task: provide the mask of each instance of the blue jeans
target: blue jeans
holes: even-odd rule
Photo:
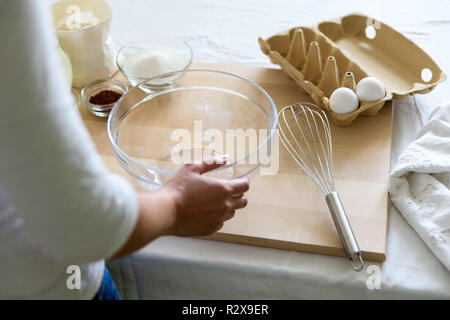
[[[105,266],[104,272],[103,279],[100,287],[99,290],[93,299],[94,300],[120,300],[121,298],[119,293],[109,272],[107,268]]]

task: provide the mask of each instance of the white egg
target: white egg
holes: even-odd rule
[[[356,87],[356,94],[360,102],[369,102],[376,101],[382,99],[385,95],[385,90],[384,86],[381,81],[373,77],[366,77],[359,81]]]
[[[330,97],[330,106],[333,111],[341,114],[348,113],[354,111],[358,108],[358,99],[356,94],[351,89],[344,87],[340,87],[333,91]]]

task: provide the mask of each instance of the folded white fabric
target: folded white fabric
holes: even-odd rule
[[[403,151],[391,173],[390,186],[390,194],[392,202],[395,206],[443,264],[450,272],[450,102],[436,109],[430,116],[429,120],[419,133],[416,139]]]

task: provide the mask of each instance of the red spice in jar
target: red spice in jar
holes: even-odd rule
[[[103,90],[90,97],[89,102],[92,104],[101,105],[105,105],[112,104],[116,102],[121,98],[122,94],[112,90]]]

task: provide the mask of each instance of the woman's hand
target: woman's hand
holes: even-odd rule
[[[159,192],[166,193],[173,202],[173,221],[169,233],[180,236],[203,236],[211,234],[220,229],[225,221],[233,217],[237,209],[244,208],[247,204],[247,199],[244,194],[249,188],[249,182],[247,178],[231,180],[224,180],[216,179],[204,176],[202,174],[222,166],[223,164],[216,162],[209,163],[203,162],[185,165],[182,169],[181,168],[173,178],[169,180]]]
[[[165,235],[190,236],[205,236],[213,233],[220,229],[225,221],[232,218],[236,210],[247,206],[247,199],[244,194],[249,188],[249,182],[247,178],[231,180],[221,180],[208,177],[201,175],[224,165],[219,162],[203,162],[186,165],[160,189],[153,193],[142,193],[138,195],[139,209],[139,217],[135,229],[122,249],[114,255],[114,259],[126,255],[138,250],[145,245],[160,236]]]

